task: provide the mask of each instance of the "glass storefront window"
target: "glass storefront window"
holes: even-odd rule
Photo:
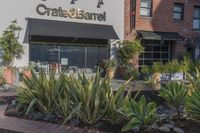
[[[59,72],[63,71],[72,72],[85,71],[86,73],[90,73],[95,72],[98,66],[100,66],[103,60],[108,58],[109,57],[108,52],[109,49],[107,45],[100,46],[92,45],[93,46],[87,45],[83,45],[65,44],[67,45],[62,44],[58,45],[49,44],[32,44],[34,43],[30,44],[30,62],[31,62],[36,65],[35,66],[37,72],[39,67],[43,68],[47,73],[48,71],[52,69],[56,69],[58,73]]]
[[[140,67],[149,66],[153,65],[154,62],[158,62],[165,63],[169,60],[170,60],[170,41],[164,41],[162,44],[161,41],[152,41],[154,40],[150,41],[146,40],[144,42],[143,40],[144,52],[140,55],[139,59],[139,63]]]

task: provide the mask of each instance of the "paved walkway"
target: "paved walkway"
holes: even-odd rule
[[[35,121],[27,120],[13,117],[5,116],[4,114],[7,107],[7,105],[0,105],[0,129],[2,129],[11,131],[15,131],[21,133],[100,133],[99,131],[91,130],[84,128],[86,129],[82,129],[74,127],[66,126],[62,126],[55,124],[45,122]],[[1,133],[1,130],[0,131]]]

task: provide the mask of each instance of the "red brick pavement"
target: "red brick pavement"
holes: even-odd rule
[[[4,129],[6,130],[19,132],[24,133],[101,133],[98,131],[87,129],[82,129],[75,127],[66,126],[62,126],[55,124],[44,122],[38,121],[34,121],[17,118],[13,117],[5,116],[4,114],[6,109],[8,105],[0,105],[0,129]]]

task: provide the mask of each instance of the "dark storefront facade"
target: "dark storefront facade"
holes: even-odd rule
[[[38,68],[42,68],[45,72],[49,72],[50,70],[54,69],[58,72],[82,72],[91,73],[95,72],[97,68],[101,65],[103,60],[110,58],[110,44],[109,39],[118,39],[118,37],[114,30],[112,26],[106,25],[99,25],[93,24],[79,23],[56,21],[28,18],[28,26],[27,35],[29,43],[29,59],[30,63],[34,66],[36,72]],[[36,29],[33,27],[39,27]]]

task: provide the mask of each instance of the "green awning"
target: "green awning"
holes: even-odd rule
[[[182,40],[185,38],[179,34],[180,33],[166,32],[157,32],[143,31],[137,31],[140,39],[147,40]]]

